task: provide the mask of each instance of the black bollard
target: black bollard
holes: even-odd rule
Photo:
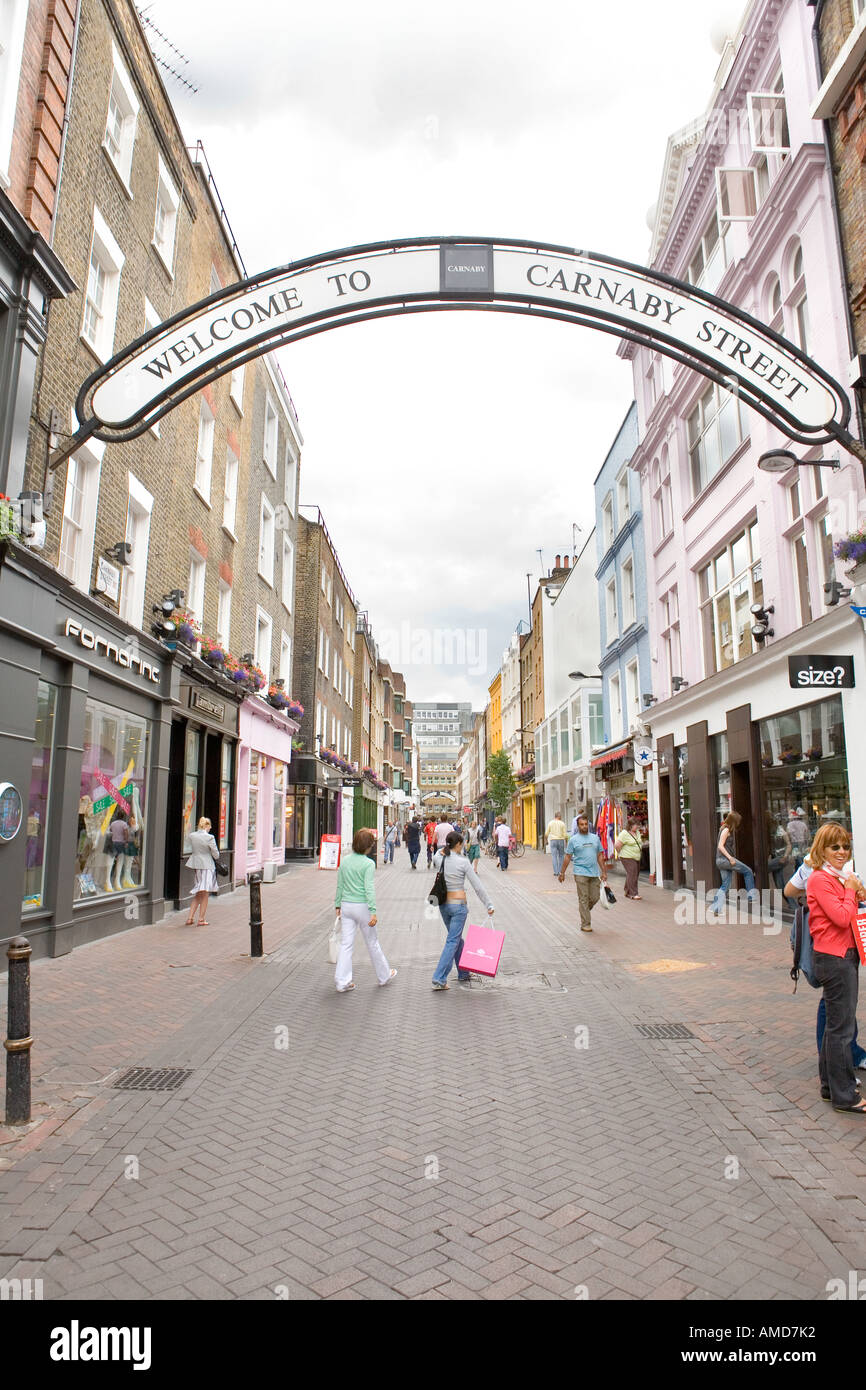
[[[11,940],[7,948],[8,968],[8,994],[7,1037],[4,1043],[7,1052],[6,1073],[6,1124],[28,1124],[31,1118],[31,1089],[30,1050],[33,1040],[30,1034],[30,967],[31,945],[25,936],[17,936]]]
[[[263,954],[261,888],[263,875],[260,871],[250,873],[248,881],[250,892],[250,915],[251,945],[250,952],[251,958],[260,958]]]

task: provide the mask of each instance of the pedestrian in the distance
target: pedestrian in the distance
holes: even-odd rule
[[[556,815],[548,825],[545,832],[550,849],[554,876],[558,878],[562,868],[566,844],[569,837],[566,824]]]
[[[414,818],[406,825],[406,843],[409,855],[411,869],[416,870],[421,848],[421,824]]]
[[[468,842],[467,857],[475,873],[478,874],[481,852],[481,826],[477,821],[468,833]]]
[[[716,914],[721,912],[727,901],[727,896],[734,870],[743,876],[747,893],[750,899],[756,898],[755,880],[753,870],[737,858],[735,852],[735,834],[741,823],[741,815],[736,812],[729,812],[723,819],[718,839],[716,853],[716,864],[720,871],[722,882],[713,900],[710,911]]]
[[[377,937],[377,918],[374,881],[375,867],[369,856],[370,848],[376,844],[372,830],[364,828],[355,833],[351,853],[342,860],[338,870],[335,905],[341,920],[341,941],[335,973],[335,985],[338,992],[345,992],[354,989],[353,975],[353,950],[356,933],[359,927],[363,935],[379,985],[386,985],[396,976],[397,970],[389,967]]]
[[[427,850],[427,867],[431,868],[434,845],[434,838],[436,825],[434,820],[430,819],[424,826],[424,832]]]
[[[440,905],[440,911],[447,933],[445,946],[433,976],[432,986],[435,991],[448,990],[448,977],[453,965],[457,968],[459,984],[470,984],[471,972],[461,971],[459,963],[462,950],[462,935],[468,912],[466,889],[467,881],[487,909],[489,917],[493,915],[494,907],[480,879],[463,853],[463,837],[458,831],[449,831],[444,847],[433,857],[436,869],[443,868],[447,896],[445,903]]]
[[[509,849],[512,837],[510,828],[506,823],[504,817],[499,816],[494,831],[500,870],[507,871],[509,860]]]
[[[385,833],[384,842],[384,853],[383,864],[386,865],[393,862],[395,850],[399,834],[399,828],[396,822],[389,824]]]
[[[866,896],[863,885],[855,873],[846,873],[844,867],[851,853],[850,836],[841,826],[830,824],[820,827],[808,853],[813,871],[805,884],[813,949],[813,972],[823,989],[826,1009],[826,1024],[819,1057],[819,1073],[822,1098],[830,1101],[835,1109],[866,1116],[866,1102],[858,1096],[851,1049],[856,1024],[859,960],[855,934],[859,900]]]
[[[627,829],[623,829],[615,839],[615,846],[623,865],[626,880],[625,897],[637,901],[641,900],[638,890],[638,876],[643,845],[639,822],[631,818],[628,822]]]
[[[566,847],[566,856],[559,876],[560,882],[564,882],[564,877],[570,863],[574,863],[573,871],[579,906],[581,931],[592,932],[591,911],[600,899],[601,887],[607,887],[607,877],[601,841],[596,832],[590,832],[588,818],[584,815],[577,815],[578,830],[570,838]]]
[[[439,823],[435,826],[434,835],[434,839],[435,847],[437,851],[441,850],[444,846],[447,836],[454,828],[444,813],[442,812]]]
[[[209,896],[218,892],[214,861],[219,860],[219,850],[211,831],[211,820],[204,816],[199,819],[196,831],[191,832],[190,839],[191,852],[186,862],[186,867],[195,871],[196,875],[192,889],[193,899],[186,925],[195,925],[196,912],[199,912],[199,926],[209,925],[205,915]]]

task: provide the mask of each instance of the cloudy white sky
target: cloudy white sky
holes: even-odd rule
[[[275,6],[271,0],[145,0],[141,10],[190,61],[181,70],[199,89],[194,96],[164,77],[189,143],[201,138],[249,273],[354,243],[424,235],[502,236],[565,244],[645,263],[648,251],[647,210],[657,196],[667,136],[705,108],[718,61],[710,35],[721,22],[733,27],[743,7],[737,0],[621,0],[614,6],[579,0],[468,0],[460,5],[420,5],[392,0]],[[485,669],[412,663],[405,647],[392,651],[413,699],[470,699],[479,708],[511,631],[526,612],[526,575],[571,547],[573,522],[587,535],[594,521],[593,480],[632,398],[631,367],[616,357],[614,339],[588,330],[524,316],[462,313],[405,316],[330,332],[285,349],[280,357],[304,430],[301,501],[321,505],[347,574],[381,641],[410,625],[419,655],[418,630],[467,628],[486,649]],[[181,64],[155,36],[155,53]]]

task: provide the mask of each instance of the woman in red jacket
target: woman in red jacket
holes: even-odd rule
[[[819,1070],[822,1098],[832,1102],[834,1109],[866,1116],[866,1101],[858,1099],[851,1050],[855,1025],[858,990],[859,953],[855,941],[858,897],[863,894],[863,886],[856,874],[844,874],[844,866],[851,853],[850,835],[843,829],[829,823],[819,829],[808,856],[814,869],[806,885],[815,974],[824,991],[827,1023],[819,1057]]]

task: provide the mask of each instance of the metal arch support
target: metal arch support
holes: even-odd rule
[[[596,329],[670,357],[738,395],[793,440],[806,446],[836,442],[866,463],[866,449],[848,430],[852,404],[843,388],[800,349],[737,307],[671,276],[610,257],[549,244],[504,239],[443,237],[372,243],[314,256],[252,277],[208,296],[141,336],[86,379],[75,402],[80,428],[50,460],[55,468],[90,435],[111,443],[137,438],[171,410],[212,381],[261,354],[334,328],[398,314],[463,310],[522,313]],[[466,281],[454,283],[457,271],[469,272]]]

